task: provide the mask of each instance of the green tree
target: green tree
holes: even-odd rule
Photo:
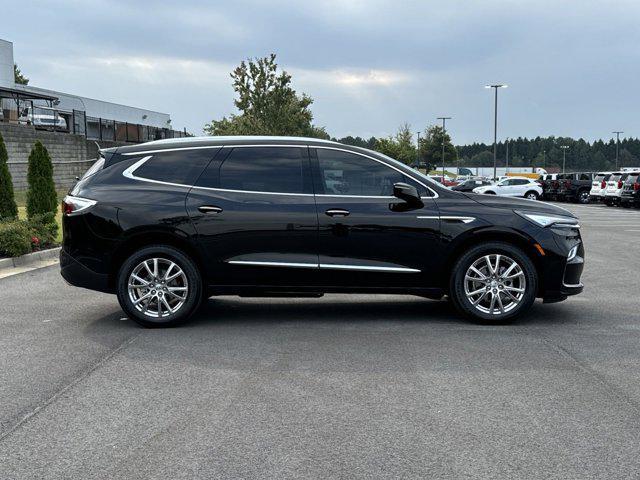
[[[48,151],[40,141],[37,140],[29,156],[27,178],[28,182],[27,201],[27,214],[30,219],[39,215],[54,214],[57,210],[57,198],[53,176],[53,168]]]
[[[0,133],[0,220],[11,219],[17,218],[18,211],[14,196],[14,192],[11,175],[8,166],[8,153],[2,136]]]
[[[430,125],[425,131],[424,135],[420,140],[419,150],[421,159],[430,165],[442,166],[442,147],[444,141],[445,151],[444,159],[446,164],[454,165],[457,159],[457,152],[451,141],[451,136],[443,131],[442,127],[435,125]]]
[[[231,73],[233,88],[237,95],[234,103],[240,114],[233,114],[205,125],[204,132],[213,135],[275,135],[308,136],[323,138],[330,138],[324,128],[312,125],[313,116],[310,107],[314,100],[305,94],[298,95],[291,85],[291,75],[284,71],[278,72],[275,53],[267,57],[244,61]]]
[[[415,146],[413,143],[413,138],[410,125],[406,123],[400,126],[396,134],[387,138],[383,138],[377,139],[374,148],[381,153],[407,164],[415,162],[417,158],[417,151]]]
[[[29,80],[30,79],[23,75],[16,63],[15,65],[14,63],[14,81],[16,84],[23,85],[28,85],[29,81]]]

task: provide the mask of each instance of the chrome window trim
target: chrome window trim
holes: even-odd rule
[[[413,180],[424,187],[433,194],[432,196],[424,197],[430,199],[434,199],[439,197],[438,193],[425,184],[408,173],[403,171],[392,165],[391,165],[384,161],[363,153],[349,150],[343,148],[326,146],[310,145],[309,148],[332,150],[340,151],[364,157],[377,162],[400,173],[405,176]],[[351,197],[359,197],[370,198],[372,197],[353,195],[348,195]],[[380,197],[373,197],[376,198],[387,198],[384,196]]]
[[[438,193],[434,190],[409,174],[383,161],[362,153],[336,147],[321,146],[315,145],[295,145],[289,144],[285,145],[271,144],[243,144],[241,145],[227,145],[183,147],[137,152],[131,152],[125,153],[122,155],[131,156],[148,155],[129,167],[123,172],[123,176],[130,179],[165,185],[204,190],[228,192],[233,193],[245,193],[275,195],[331,197],[338,198],[362,198],[385,199],[394,199],[397,197],[391,196],[371,196],[349,195],[320,194],[277,192],[225,189],[220,188],[181,184],[151,179],[134,175],[135,170],[151,158],[156,153],[184,150],[221,148],[273,147],[296,148],[310,148],[336,150],[361,156],[377,162],[402,174],[413,180],[424,187],[433,194],[432,196],[420,197],[424,199],[434,199],[439,197]]]
[[[449,221],[447,220],[457,221],[455,220],[460,221],[460,222],[465,224],[470,223],[476,220],[476,218],[474,217],[462,216],[417,216],[418,219],[435,219]]]
[[[308,268],[359,271],[395,272],[396,273],[420,273],[421,270],[403,267],[387,267],[377,266],[355,265],[334,264],[316,263],[285,262],[265,261],[254,261],[230,260],[225,263],[237,265],[260,266],[298,268]]]

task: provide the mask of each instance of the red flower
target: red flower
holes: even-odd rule
[[[34,246],[38,246],[40,245],[40,241],[38,237],[34,236],[31,238],[31,242]]]

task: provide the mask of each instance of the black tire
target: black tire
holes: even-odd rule
[[[577,199],[578,203],[583,204],[589,204],[590,202],[590,198],[589,191],[584,190],[586,191],[579,191]]]
[[[537,192],[533,191],[528,191],[524,196],[524,198],[532,200],[538,200],[539,198],[539,196]]]
[[[184,323],[199,307],[203,298],[203,284],[201,275],[196,265],[191,258],[176,248],[164,245],[153,245],[141,249],[135,252],[124,262],[119,271],[117,279],[117,295],[119,303],[127,316],[140,325],[148,328],[167,327],[173,327]],[[150,316],[138,310],[129,292],[128,286],[130,277],[135,268],[145,261],[154,258],[159,258],[172,262],[182,270],[187,281],[187,288],[184,301],[175,312],[158,317]],[[156,309],[162,311],[158,301]],[[145,304],[149,307],[149,301]]]
[[[456,309],[464,315],[481,323],[492,324],[500,324],[509,323],[525,312],[529,310],[535,299],[538,286],[538,275],[532,260],[519,248],[510,244],[502,242],[486,242],[478,245],[463,253],[456,261],[451,272],[449,286],[449,294]],[[510,310],[503,313],[486,313],[475,307],[465,293],[465,276],[470,266],[486,255],[494,255],[497,254],[503,255],[513,260],[519,266],[523,273],[525,282],[523,295],[518,304]]]

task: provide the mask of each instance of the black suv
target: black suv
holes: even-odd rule
[[[620,201],[623,206],[640,206],[640,172],[634,171],[636,172],[629,172],[627,177],[624,182],[623,187],[621,194]]]
[[[593,173],[587,172],[581,173],[567,173],[558,175],[558,188],[556,194],[556,198],[561,200],[578,202],[584,204],[589,203],[590,197],[589,195],[593,179]]]
[[[64,234],[61,262],[62,276],[73,285],[116,294],[123,309],[132,319],[145,326],[175,325],[187,319],[206,297],[217,295],[268,296],[320,296],[326,292],[348,293],[355,292],[411,294],[438,299],[447,294],[459,311],[487,322],[507,321],[527,310],[538,296],[551,303],[581,292],[584,250],[576,218],[566,210],[538,202],[450,191],[404,164],[376,152],[316,139],[280,137],[204,137],[161,141],[106,150],[64,200]]]

